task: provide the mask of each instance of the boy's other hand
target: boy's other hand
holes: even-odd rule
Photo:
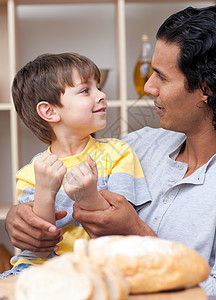
[[[94,160],[88,155],[87,158],[87,164],[81,162],[79,166],[72,167],[71,169],[66,175],[63,181],[63,186],[66,193],[70,198],[78,203],[86,198],[88,198],[97,193],[97,181],[98,177],[97,166]]]

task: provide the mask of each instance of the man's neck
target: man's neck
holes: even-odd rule
[[[197,133],[196,135],[191,136],[187,136],[187,138],[182,147],[176,159],[178,161],[180,161],[188,164],[188,169],[185,175],[185,177],[189,176],[191,174],[203,165],[207,163],[212,156],[216,153],[216,132],[214,129],[206,132],[201,133]]]

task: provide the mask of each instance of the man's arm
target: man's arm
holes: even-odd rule
[[[91,238],[95,238],[100,236],[109,235],[128,235],[155,236],[155,234],[149,226],[140,219],[132,205],[126,200],[124,196],[105,190],[101,190],[100,193],[105,200],[110,203],[110,208],[102,211],[90,211],[81,209],[75,202],[72,216],[81,224],[90,236]]]
[[[103,189],[100,193],[110,204],[110,208],[102,211],[90,211],[81,209],[75,202],[74,207],[73,217],[82,224],[85,229],[92,238],[113,234],[128,235],[130,234],[155,236],[155,235],[151,228],[140,219],[132,205],[122,196]],[[6,220],[6,229],[13,245],[18,248],[34,251],[49,252],[58,250],[55,248],[57,243],[61,241],[62,230],[57,228],[53,225],[34,214],[32,208],[32,204],[28,203],[24,203],[12,207],[8,213]],[[56,219],[60,219],[66,216],[66,212],[62,211],[56,213]]]
[[[204,289],[205,289],[206,293],[209,295],[215,295],[216,293],[216,273],[215,275],[216,267],[216,262],[215,262],[213,267],[211,269],[209,277],[205,281],[200,283],[199,285]]]
[[[58,250],[58,246],[55,245],[62,240],[62,228],[57,228],[52,224],[42,219],[36,215],[33,211],[33,203],[23,203],[16,205],[12,206],[7,215],[6,220],[6,230],[8,234],[12,244],[16,247],[23,250],[27,250],[39,252],[50,252]],[[67,215],[66,211],[60,211],[56,213],[56,220],[61,219]]]

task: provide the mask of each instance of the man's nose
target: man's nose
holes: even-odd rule
[[[157,96],[158,92],[158,88],[155,86],[153,76],[154,72],[150,77],[145,84],[144,89],[144,91],[148,94],[150,94],[154,96]]]

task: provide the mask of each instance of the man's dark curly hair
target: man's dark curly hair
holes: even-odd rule
[[[167,43],[175,43],[180,47],[180,51],[177,62],[179,70],[186,76],[186,82],[185,86],[189,92],[192,92],[196,89],[201,89],[203,93],[208,96],[207,101],[208,106],[213,110],[213,125],[216,131],[216,6],[210,6],[205,8],[197,8],[189,7],[172,15],[164,21],[164,23],[159,28],[156,36],[158,40],[163,40]],[[204,84],[208,89],[203,88]]]

